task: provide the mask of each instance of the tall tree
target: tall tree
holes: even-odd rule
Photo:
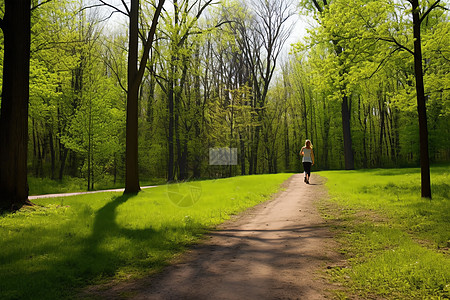
[[[423,77],[421,34],[421,24],[426,17],[432,10],[438,6],[440,0],[435,1],[428,9],[421,14],[421,8],[418,0],[408,0],[412,7],[413,27],[414,49],[414,69],[416,85],[416,91],[417,105],[419,124],[420,150],[421,180],[421,193],[422,197],[431,198],[430,168],[429,157],[428,132],[427,118],[426,101]]]
[[[31,0],[6,0],[4,17],[0,20],[0,24],[4,37],[4,54],[3,77],[2,95],[0,119],[0,209],[17,209],[28,202],[27,164],[28,120],[29,80],[30,56],[30,30]]]
[[[409,45],[400,40],[398,36],[392,34],[398,30],[391,29],[381,33],[377,38],[382,41],[391,43],[394,49],[391,53],[401,50],[405,51],[413,56],[414,62],[414,73],[416,96],[418,117],[419,133],[420,164],[421,168],[421,197],[431,198],[430,167],[428,132],[427,109],[427,96],[425,95],[424,76],[421,35],[422,25],[432,11],[437,8],[445,8],[440,5],[441,0],[432,1],[406,0],[410,4],[412,19],[412,28],[413,46],[412,50]],[[394,4],[387,2],[387,7],[389,7]],[[392,27],[396,27],[399,25],[394,23]],[[406,12],[407,7],[403,7]],[[395,7],[391,9],[395,12]],[[411,81],[411,86],[413,85]]]
[[[349,103],[350,99],[345,91],[345,86],[342,90],[341,114],[344,146],[344,150],[345,170],[354,169],[354,161],[352,141],[350,122],[351,117],[350,116]],[[327,10],[330,4],[327,0],[322,0],[322,4],[316,0],[312,0],[314,6],[321,16],[322,17],[326,17]],[[331,40],[335,54],[339,57],[343,53],[343,49],[344,50],[340,44],[338,39],[334,38]],[[347,75],[348,71],[344,67],[340,72],[339,76],[344,77]]]
[[[121,1],[124,10],[104,0],[97,0],[101,3],[85,7],[90,8],[102,6],[108,7],[113,9],[113,13],[117,12],[128,17],[129,21],[128,47],[127,90],[126,129],[125,180],[125,193],[134,194],[140,192],[139,175],[138,152],[138,104],[140,85],[141,85],[149,56],[153,43],[158,22],[165,0],[159,0],[155,8],[150,27],[147,34],[140,32],[140,15],[139,11],[140,7],[140,0],[132,0],[128,6],[125,1]],[[139,61],[139,36],[143,42],[141,57]]]
[[[129,17],[129,34],[128,57],[127,107],[126,120],[126,150],[125,193],[137,193],[140,191],[139,178],[138,153],[138,107],[139,89],[149,57],[149,53],[152,46],[158,22],[165,0],[159,0],[154,12],[152,22],[147,37],[142,33],[143,47],[142,55],[138,65],[139,43],[139,14],[140,0],[131,0],[129,8],[123,0],[125,12],[102,0],[98,0],[102,3],[94,6],[106,5],[113,8],[117,11]]]

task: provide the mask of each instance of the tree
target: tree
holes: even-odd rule
[[[349,98],[345,91],[346,87],[342,87],[342,92],[341,109],[342,125],[344,145],[344,153],[345,167],[347,170],[354,169],[354,162],[352,140],[350,123],[351,115],[350,117]],[[320,3],[316,0],[312,0],[314,8],[318,11],[322,22],[324,18],[326,18],[329,13],[329,9],[330,3],[326,0],[322,0],[322,3]],[[338,39],[333,37],[331,40],[332,46],[335,54],[338,58],[343,54],[344,50],[340,44]],[[347,68],[341,68],[339,75],[342,78],[346,77],[348,72]]]
[[[162,10],[165,0],[160,0],[155,10],[153,17],[151,26],[146,39],[144,37],[143,53],[138,66],[138,53],[139,47],[138,43],[139,29],[139,0],[132,0],[129,12],[129,42],[128,65],[128,79],[127,102],[126,133],[126,168],[125,193],[136,193],[140,190],[139,181],[138,154],[138,103],[139,87],[141,83],[145,69],[149,56],[149,52],[152,46],[158,20]]]
[[[391,30],[382,31],[376,38],[382,41],[391,43],[395,49],[391,53],[402,50],[412,55],[414,60],[414,74],[416,95],[417,105],[419,132],[420,162],[421,170],[421,193],[422,197],[431,198],[430,167],[429,151],[428,132],[427,109],[424,82],[424,75],[422,49],[421,31],[422,24],[433,10],[437,8],[444,8],[440,5],[440,0],[431,2],[425,1],[421,5],[418,0],[406,0],[411,6],[412,24],[413,50],[409,49],[409,45],[405,44],[391,33],[396,31],[392,27],[400,25],[391,23]],[[395,11],[394,7],[391,11]],[[428,7],[424,4],[427,3]],[[390,7],[388,4],[386,7]]]
[[[422,15],[420,9],[418,0],[408,0],[410,3],[412,8],[413,26],[414,48],[414,68],[416,87],[417,106],[419,123],[420,149],[421,179],[421,193],[422,197],[431,198],[430,168],[429,157],[428,132],[426,102],[423,78],[422,53],[421,42],[421,23],[431,11],[439,4],[440,0],[435,1]]]
[[[4,54],[2,95],[0,119],[0,210],[9,209],[17,209],[28,203],[27,163],[28,121],[29,79],[30,57],[30,32],[31,0],[6,0],[5,5],[5,13],[3,19],[0,19],[0,24],[4,37]]]
[[[128,51],[127,92],[126,132],[125,193],[133,194],[140,192],[139,177],[138,154],[138,108],[139,90],[146,67],[150,50],[152,46],[158,22],[165,0],[160,0],[155,8],[151,25],[147,35],[141,34],[143,45],[142,55],[138,65],[139,43],[139,16],[140,0],[131,0],[129,8],[123,0],[125,12],[102,0],[98,0],[102,3],[90,7],[101,6],[107,6],[114,9],[114,11],[126,15],[129,19],[129,40]]]

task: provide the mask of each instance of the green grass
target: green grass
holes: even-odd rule
[[[29,190],[29,194],[32,195],[55,194],[59,193],[82,192],[87,191],[87,183],[86,179],[82,178],[72,177],[66,176],[61,180],[54,180],[47,178],[38,178],[31,176],[28,177]],[[97,190],[124,188],[124,183],[118,181],[114,184],[112,176],[106,177],[101,181],[94,184],[94,189]],[[160,185],[166,182],[164,179],[158,178],[160,179],[154,178],[156,179],[141,180],[141,186],[152,185]]]
[[[0,216],[0,299],[53,299],[70,298],[86,285],[106,282],[111,280],[142,276],[159,270],[188,246],[198,240],[203,233],[237,213],[247,208],[270,198],[272,194],[278,191],[280,184],[288,178],[291,174],[279,174],[275,175],[257,175],[170,185],[144,190],[136,196],[124,196],[119,193],[103,193],[61,198],[44,199],[36,200],[37,206],[14,213]]]
[[[323,215],[336,229],[341,247],[340,251],[344,254],[347,260],[347,266],[335,266],[330,271],[333,280],[341,281],[347,288],[347,295],[338,295],[343,298],[355,296],[359,298],[414,299],[450,299],[450,262],[449,258],[450,232],[449,166],[433,167],[431,173],[433,200],[420,198],[420,169],[400,169],[349,171],[334,171],[320,172],[321,176],[328,178],[327,186],[332,199],[321,203],[320,207]]]

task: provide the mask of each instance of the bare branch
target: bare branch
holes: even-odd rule
[[[165,93],[167,93],[167,88],[166,90],[165,84],[168,80],[165,78],[155,73],[153,73],[155,78],[155,79],[160,87],[163,91]],[[162,81],[166,82],[164,83],[160,81]]]
[[[116,11],[124,15],[129,17],[129,11],[127,6],[125,4],[125,10],[126,8],[127,12],[125,12],[119,9],[115,6],[112,5],[108,3],[103,0],[98,0],[101,4],[93,5],[89,7],[86,8],[89,8],[103,6],[105,6],[111,8]]]
[[[195,17],[188,26],[186,31],[182,38],[180,40],[178,44],[178,47],[181,47],[189,35],[189,33],[190,29],[194,26],[195,22],[199,19],[201,15],[208,5],[210,5],[213,0],[209,0],[200,8]]]
[[[419,24],[423,23],[422,22],[426,17],[433,9],[437,7],[440,1],[441,0],[437,0],[436,2],[431,5],[428,9],[421,17],[419,21]]]
[[[315,6],[320,13],[323,11],[322,7],[321,7],[317,1],[318,0],[312,0]]]
[[[118,13],[118,11],[112,11],[109,16],[104,18],[100,20],[99,21],[99,22],[103,22],[110,19],[113,15],[114,13]]]
[[[398,47],[395,49],[390,53],[382,60],[375,70],[367,79],[370,79],[380,70],[382,66],[389,57],[394,53],[399,50],[401,49]]]
[[[446,58],[443,52],[441,51],[443,50],[437,50],[436,53],[440,54],[443,59],[449,62],[450,62],[450,59]]]
[[[105,63],[110,69],[115,76],[117,80],[119,85],[124,92],[127,93],[128,93],[127,89],[124,87],[121,81],[120,75],[116,71],[113,67],[114,66],[110,65],[106,60],[104,61]]]
[[[31,12],[32,11],[36,9],[42,5],[43,5],[47,3],[53,1],[51,0],[48,0],[44,1],[35,6],[31,8]]]
[[[104,62],[109,68],[115,76],[121,89],[126,93],[128,93],[127,89],[123,86],[120,75],[119,74],[119,68],[116,60],[114,55],[112,55],[112,52],[110,48],[105,44],[106,49],[111,53],[111,57],[112,61],[114,64],[114,66],[109,62],[105,56],[103,56],[103,60]]]
[[[408,48],[399,43],[395,38],[391,37],[392,38],[378,38],[378,40],[380,40],[394,43],[400,48],[403,50],[407,51],[408,52],[413,55],[414,55],[414,52]]]
[[[128,15],[124,12],[114,7],[114,6],[102,4],[93,4],[95,5],[86,6],[80,9],[78,12],[79,13],[85,10],[98,7],[102,7],[107,6],[113,8],[115,8],[114,9],[113,13],[111,13],[110,18],[111,16],[111,15],[116,12],[123,14],[128,17]],[[108,19],[109,17],[108,18],[105,19]]]
[[[159,17],[161,13],[165,0],[159,0],[158,6],[156,8],[151,25],[146,42],[144,45],[143,54],[141,58],[139,68],[133,83],[135,85],[139,85],[142,79],[145,69],[149,55],[150,50],[152,46],[158,22]]]
[[[125,9],[127,13],[128,16],[130,14],[130,10],[128,6],[127,5],[124,0],[121,0],[122,3],[125,8]]]

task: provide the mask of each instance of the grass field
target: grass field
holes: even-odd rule
[[[144,190],[136,196],[124,196],[119,193],[103,193],[61,198],[41,199],[35,201],[38,206],[25,209],[13,214],[0,215],[0,299],[53,299],[70,298],[86,285],[117,279],[141,276],[159,270],[188,246],[199,239],[205,231],[224,221],[232,215],[270,198],[272,194],[278,191],[281,183],[291,176],[291,174],[279,174],[275,175],[260,175],[168,185]]]
[[[384,299],[450,299],[450,261],[449,257],[450,237],[450,189],[449,166],[433,167],[431,173],[433,200],[420,198],[420,169],[385,169],[354,171],[335,171],[319,172],[321,176],[328,178],[327,187],[332,199],[319,204],[323,215],[335,228],[341,246],[340,250],[347,260],[346,266],[336,266],[330,270],[331,278],[342,283],[346,288],[345,292],[337,292],[336,297],[344,299],[353,297],[375,299],[380,297]]]
[[[55,194],[60,193],[83,192],[87,191],[87,183],[86,179],[66,176],[61,180],[53,180],[49,178],[37,178],[32,176],[28,176],[29,192],[30,196],[31,195]],[[95,183],[94,188],[95,190],[99,190],[114,189],[123,188],[124,184],[122,181],[117,181],[114,185],[112,177],[106,177],[101,181]],[[140,182],[141,186],[154,185],[158,185],[165,184],[165,179],[159,178],[153,178],[155,179],[142,180],[141,178]]]

